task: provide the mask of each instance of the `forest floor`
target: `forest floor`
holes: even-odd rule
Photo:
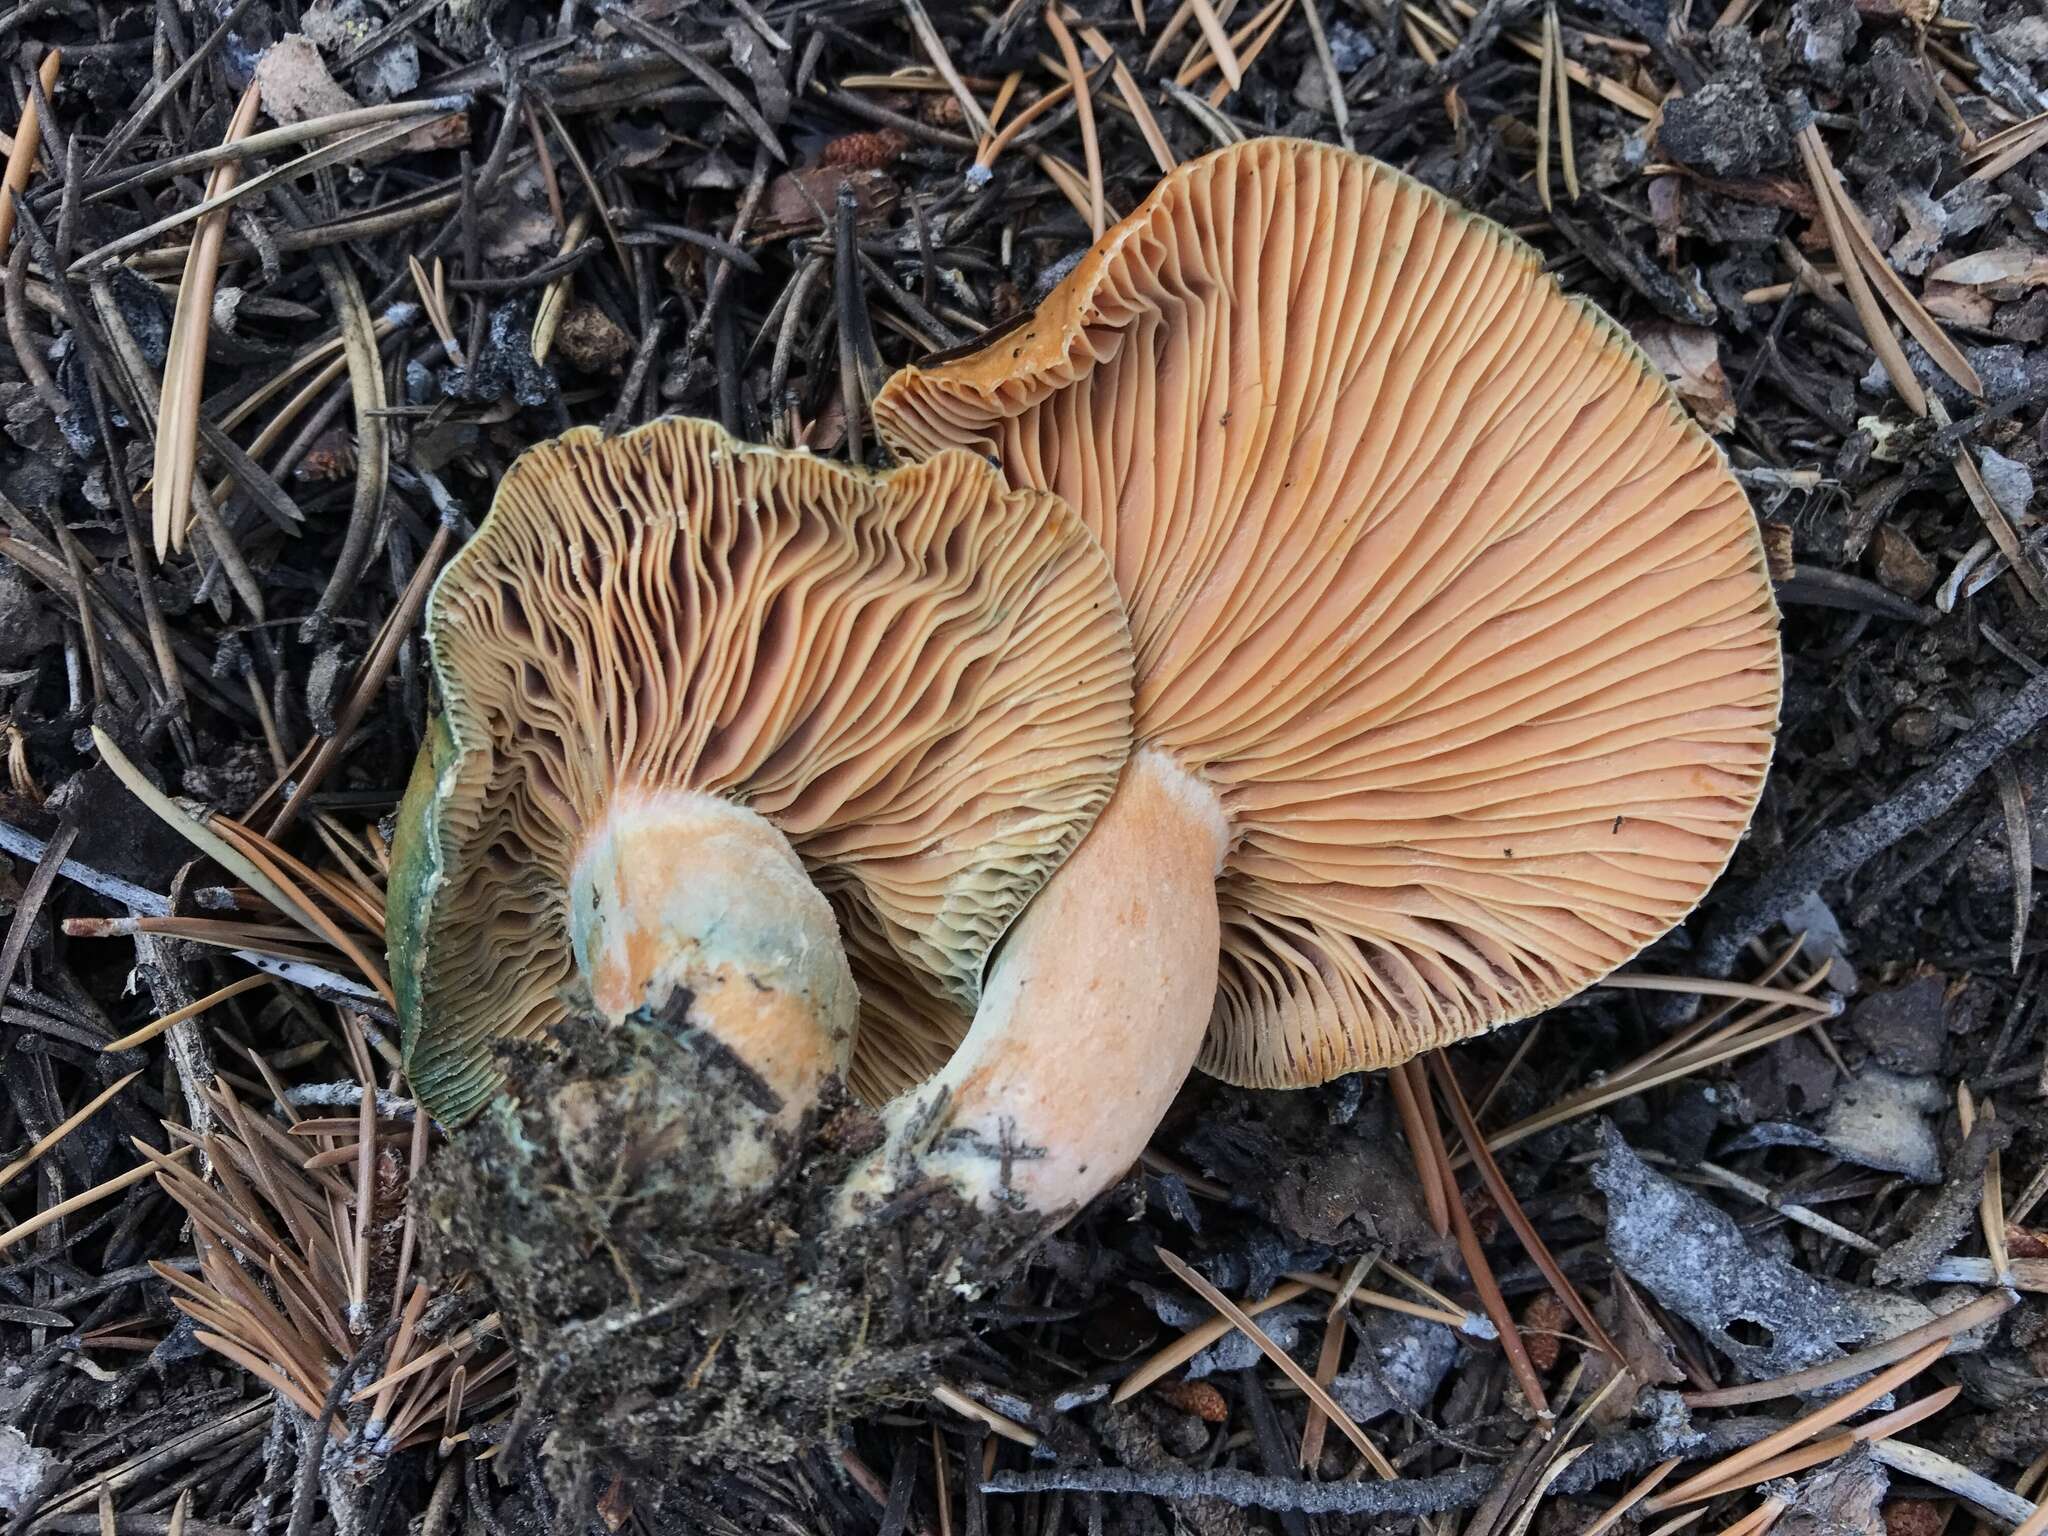
[[[2048,567],[2036,488],[2048,450],[2048,14],[2033,0],[1447,0],[1083,0],[1060,32],[1033,3],[499,0],[22,0],[0,13],[16,205],[0,303],[0,739],[0,1159],[0,1256],[0,1511],[9,1532],[524,1536],[550,1530],[1010,1533],[1395,1529],[1488,1536],[1631,1529],[1917,1536],[2044,1527],[2048,1476],[2048,941],[2027,922],[2047,837]],[[375,974],[388,826],[429,706],[420,601],[519,449],[564,427],[699,414],[746,438],[878,462],[868,376],[1020,314],[1089,243],[1093,180],[1113,217],[1134,208],[1170,161],[1259,134],[1319,138],[1384,159],[1514,230],[1629,331],[1728,455],[1764,523],[1783,615],[1788,684],[1775,765],[1751,834],[1693,922],[1630,969],[1748,984],[1693,1001],[1620,983],[1409,1069],[1287,1095],[1190,1084],[1144,1165],[979,1307],[974,1336],[915,1397],[789,1463],[551,1481],[545,1433],[512,1435],[516,1377],[483,1296],[429,1296],[405,1190],[431,1139],[403,1096]],[[208,863],[120,778],[116,758],[228,839]],[[241,876],[259,865],[342,935],[341,947],[282,925]],[[159,561],[153,476],[193,477],[198,517]],[[1162,1254],[1259,1313],[1261,1340],[1231,1327]],[[1072,46],[1090,110],[1062,86]],[[239,184],[224,222],[192,215]]]

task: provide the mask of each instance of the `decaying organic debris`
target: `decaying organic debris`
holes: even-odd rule
[[[555,1026],[551,1042],[501,1046],[509,1084],[435,1163],[424,1206],[442,1268],[490,1275],[521,1360],[523,1398],[512,1434],[543,1424],[562,1476],[616,1469],[660,1480],[680,1464],[789,1459],[863,1412],[896,1400],[966,1346],[965,1304],[978,1294],[974,1276],[1004,1273],[1036,1232],[1034,1223],[974,1211],[940,1189],[847,1232],[829,1221],[833,1188],[881,1135],[876,1119],[835,1084],[783,1137],[779,1160],[792,1171],[764,1197],[719,1176],[730,1143],[755,1122],[761,1081],[699,1018],[695,999],[678,992],[663,1011],[640,1010],[623,1023],[572,1017]]]

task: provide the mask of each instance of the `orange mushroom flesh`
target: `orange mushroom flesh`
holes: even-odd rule
[[[1026,322],[968,354],[899,372],[875,403],[878,426],[902,456],[965,448],[994,459],[1013,486],[1058,492],[1104,543],[1129,612],[1137,659],[1136,750],[1102,819],[1005,941],[963,1048],[929,1087],[895,1108],[892,1145],[863,1190],[938,1171],[981,1198],[1055,1211],[1083,1202],[1134,1162],[1190,1063],[1244,1086],[1299,1086],[1405,1059],[1554,1005],[1623,963],[1682,919],[1721,872],[1749,821],[1768,765],[1781,687],[1775,612],[1756,521],[1720,454],[1611,320],[1558,290],[1528,246],[1383,164],[1323,146],[1268,138],[1184,164],[1097,246]]]
[[[485,525],[437,583],[426,617],[442,704],[401,815],[387,926],[409,1075],[437,1118],[463,1121],[497,1091],[496,1040],[540,1038],[572,1009],[613,1021],[652,1015],[732,1054],[764,1088],[762,1121],[730,1151],[725,1180],[741,1187],[771,1177],[778,1149],[855,1047],[855,970],[893,975],[897,1008],[868,1021],[880,1084],[931,1045],[891,1038],[896,1022],[973,1008],[987,950],[1105,802],[1129,743],[1129,638],[1100,548],[1055,497],[1007,488],[984,462],[956,452],[881,477],[734,442],[713,424],[668,420],[608,442],[584,428],[524,454],[507,474]]]

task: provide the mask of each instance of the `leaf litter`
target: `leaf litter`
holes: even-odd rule
[[[32,1],[0,17],[9,47],[0,360],[0,912],[9,924],[0,1137],[0,1474],[17,1532],[527,1535],[555,1529],[921,1531],[1466,1530],[1469,1536],[1660,1528],[1911,1533],[2029,1520],[2048,1431],[2042,1247],[2025,1224],[2045,1187],[2043,953],[2028,911],[2047,824],[2043,481],[2048,397],[2048,27],[2007,0],[1508,5],[1357,0],[959,8],[899,0],[579,6],[248,1],[171,10]],[[1351,142],[1511,226],[1632,332],[1729,454],[1778,553],[1790,687],[1765,807],[1716,897],[1633,976],[1408,1074],[1281,1096],[1192,1085],[1141,1170],[976,1305],[926,1390],[842,1419],[804,1453],[676,1475],[566,1460],[486,1298],[428,1273],[410,1173],[434,1156],[397,1072],[375,933],[390,826],[427,706],[416,602],[518,448],[575,420],[622,427],[674,409],[826,453],[874,452],[855,356],[893,365],[1017,315],[1168,165],[1265,131]],[[225,143],[253,79],[267,124]],[[166,469],[166,554],[146,524]]]

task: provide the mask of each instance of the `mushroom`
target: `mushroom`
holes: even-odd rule
[[[501,482],[487,521],[436,583],[425,616],[441,703],[399,817],[386,927],[408,1071],[424,1104],[447,1123],[473,1116],[501,1082],[495,1042],[539,1039],[568,1014],[689,1027],[749,1071],[767,1121],[729,1150],[725,1181],[741,1189],[770,1175],[760,1156],[846,1067],[857,1019],[854,968],[892,977],[894,1008],[867,1019],[876,1085],[921,1066],[935,1046],[901,1036],[900,1024],[973,1009],[986,951],[1105,803],[1129,744],[1130,654],[1121,609],[1099,547],[1056,497],[1007,488],[985,463],[959,452],[880,476],[736,442],[711,423],[667,419],[610,441],[581,428],[521,455]]]
[[[1618,967],[1685,917],[1724,868],[1753,813],[1770,757],[1781,687],[1775,609],[1757,524],[1723,458],[1613,321],[1557,288],[1530,247],[1388,166],[1322,145],[1262,138],[1183,164],[1018,324],[889,380],[874,409],[886,441],[911,459],[964,447],[993,459],[1013,486],[1059,493],[1105,546],[1130,617],[1137,660],[1135,748],[1108,807],[1003,941],[966,1040],[941,1074],[891,1110],[891,1143],[846,1202],[935,1175],[984,1203],[1060,1214],[1112,1183],[1141,1151],[1192,1063],[1240,1086],[1292,1087],[1393,1063],[1550,1007]]]

